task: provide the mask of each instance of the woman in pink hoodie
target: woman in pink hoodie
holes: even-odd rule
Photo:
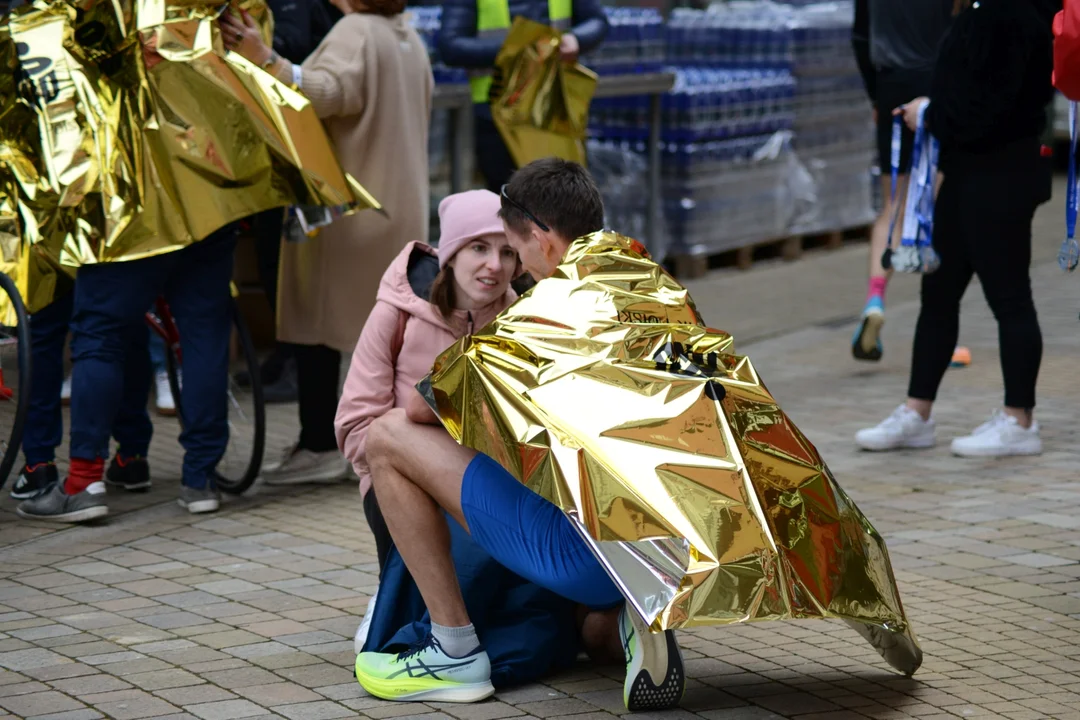
[[[404,407],[417,382],[429,372],[436,356],[460,338],[487,324],[517,298],[509,285],[518,268],[518,255],[508,243],[498,212],[501,206],[499,196],[483,189],[450,195],[439,206],[441,234],[438,250],[417,241],[406,246],[383,275],[375,305],[361,333],[343,389],[335,421],[337,444],[358,473],[365,514],[376,540],[379,564],[382,569],[390,546],[390,537],[377,505],[365,459],[367,431],[373,421],[395,407]]]

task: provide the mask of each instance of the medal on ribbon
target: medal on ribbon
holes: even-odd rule
[[[1058,262],[1063,271],[1072,272],[1080,262],[1080,246],[1075,237],[1078,206],[1078,188],[1076,168],[1077,136],[1077,102],[1069,102],[1069,113],[1070,149],[1069,154],[1066,205],[1066,237],[1061,246],[1058,256]]]
[[[926,103],[919,110],[912,151],[909,185],[901,225],[901,246],[882,260],[884,265],[888,259],[888,265],[901,272],[914,273],[932,273],[940,266],[940,258],[932,246],[935,181],[939,155],[939,143],[928,130],[925,123]],[[894,209],[890,224],[890,239],[901,210],[896,202],[903,118],[898,114],[894,119],[891,152],[891,196]]]

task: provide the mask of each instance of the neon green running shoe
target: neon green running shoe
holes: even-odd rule
[[[631,712],[668,710],[677,707],[681,700],[685,689],[685,674],[682,656],[673,631],[669,630],[659,633],[651,633],[633,609],[626,605],[619,615],[619,630],[626,661],[627,670],[624,685],[624,705]]]
[[[434,637],[429,633],[424,641],[399,654],[366,652],[358,654],[355,666],[356,676],[362,687],[373,696],[386,700],[407,701],[433,701],[471,703],[483,700],[494,694],[494,688],[490,680],[491,670],[489,657],[482,646],[460,659],[448,656]]]

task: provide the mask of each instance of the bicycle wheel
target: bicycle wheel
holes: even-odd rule
[[[0,326],[0,454],[0,489],[4,485],[18,457],[30,396],[29,391],[31,379],[31,347],[29,317],[19,292],[13,280],[6,274],[0,272],[0,287],[6,295],[9,311]],[[4,299],[0,298],[0,307]]]
[[[228,385],[228,410],[229,438],[225,453],[217,467],[215,481],[218,489],[231,494],[240,494],[248,490],[260,473],[265,445],[265,407],[262,386],[258,371],[258,360],[250,334],[236,303],[232,300],[233,325],[239,347],[239,354],[229,372]],[[182,372],[175,354],[171,351],[166,354],[169,380],[181,425],[184,423],[181,395]],[[238,370],[246,370],[252,379],[251,385],[240,387],[233,378]],[[183,340],[181,335],[180,343],[182,354]]]

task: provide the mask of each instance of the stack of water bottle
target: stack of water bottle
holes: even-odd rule
[[[872,109],[851,50],[850,35],[854,9],[850,0],[840,2],[808,3],[793,9],[790,23],[793,33],[793,70],[797,84],[795,108],[794,147],[800,161],[813,178],[815,201],[804,208],[795,219],[792,233],[811,233],[851,227],[872,221],[873,207],[871,167],[874,163]]]
[[[786,19],[791,9],[768,2],[734,2],[716,5],[704,11],[682,8],[673,10],[667,29],[668,58],[676,74],[676,86],[663,98],[662,192],[668,254],[714,253],[784,234],[794,205],[790,183],[792,155],[791,133],[794,123],[796,87],[791,71],[793,43]]]
[[[609,31],[603,43],[596,50],[582,56],[581,62],[596,73],[603,75],[614,75],[656,72],[662,69],[665,63],[665,25],[660,13],[656,8],[604,7],[609,23]]]
[[[438,36],[441,25],[441,18],[442,10],[441,6],[420,6],[410,7],[409,11],[413,28],[417,31],[426,46],[432,67],[435,82],[441,84],[453,84],[468,83],[468,78],[466,71],[460,68],[449,68],[441,60],[438,49]]]

